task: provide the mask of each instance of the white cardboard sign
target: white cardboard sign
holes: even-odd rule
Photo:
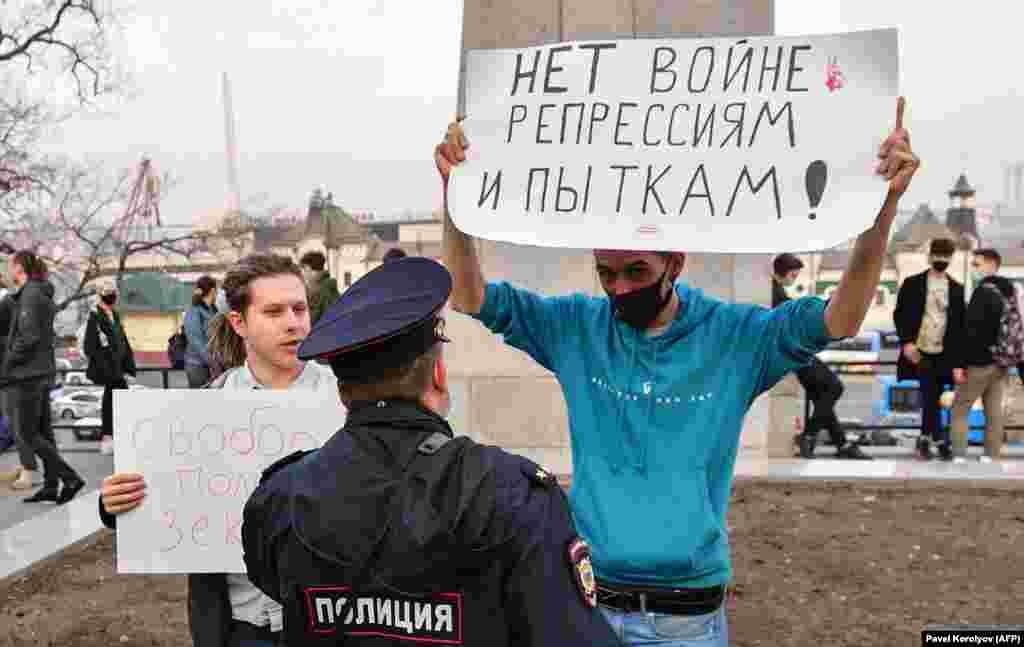
[[[114,391],[115,435],[115,469],[119,472],[142,472],[147,482],[146,498],[140,507],[118,517],[117,569],[119,573],[148,573],[245,572],[241,542],[241,526],[243,506],[257,485],[262,471],[276,460],[297,450],[319,447],[344,425],[346,413],[334,390],[317,391],[158,390]]]
[[[890,29],[820,36],[570,42],[534,48],[472,51],[466,54],[466,132],[470,145],[467,161],[454,171],[449,194],[450,213],[457,228],[477,237],[539,246],[737,253],[823,249],[851,239],[872,225],[888,186],[875,172],[878,148],[895,124],[898,89],[898,33]]]

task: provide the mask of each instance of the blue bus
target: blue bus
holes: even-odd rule
[[[872,373],[876,372],[882,346],[882,335],[877,331],[865,331],[855,336],[831,342],[823,351],[819,352],[817,356],[824,363],[839,362],[864,362],[864,364],[855,364],[838,367],[832,367],[834,371],[845,372]]]
[[[920,429],[922,402],[919,382],[915,380],[898,380],[896,376],[886,375],[878,378],[881,394],[873,404],[873,416],[875,424],[884,425],[898,425]],[[974,403],[968,415],[968,423],[971,428],[968,432],[968,444],[973,445],[983,445],[985,419],[984,412],[980,400]],[[951,425],[951,409],[942,409],[941,414],[941,425],[946,426]],[[952,390],[952,385],[947,385],[947,390]],[[1015,370],[1011,373],[1016,374]]]

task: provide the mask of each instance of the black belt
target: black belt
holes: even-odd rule
[[[246,640],[253,641],[262,641],[269,642],[275,645],[283,644],[280,640],[283,635],[281,632],[276,632],[272,631],[269,625],[258,626],[241,620],[233,619],[232,624],[232,631],[229,641],[235,643]]]
[[[598,603],[628,613],[641,611],[677,615],[698,615],[710,613],[720,608],[724,601],[726,589],[722,585],[705,588],[662,589],[646,588],[614,584],[599,580],[597,595]]]

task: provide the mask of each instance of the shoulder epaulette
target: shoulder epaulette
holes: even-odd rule
[[[262,484],[274,474],[289,465],[302,459],[308,454],[315,450],[298,450],[277,460],[263,471],[259,483]]]

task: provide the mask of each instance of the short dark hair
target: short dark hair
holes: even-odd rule
[[[383,258],[383,262],[387,262],[407,257],[407,253],[400,248],[396,247],[390,249],[384,254]]]
[[[48,269],[46,264],[34,251],[27,249],[23,249],[15,252],[10,261],[19,265],[26,274],[30,280],[45,281],[48,276]]]
[[[435,366],[441,355],[441,344],[440,342],[407,365],[386,370],[369,382],[339,380],[339,393],[345,403],[370,400],[405,399],[416,400],[426,391],[432,380]]]
[[[301,258],[299,264],[301,266],[306,266],[315,271],[323,271],[326,263],[326,257],[321,251],[311,251],[304,254]]]
[[[215,279],[208,275],[202,275],[196,282],[192,297],[192,306],[198,305],[213,291],[217,290],[217,283]]]
[[[1000,254],[995,249],[989,248],[982,248],[974,251],[974,255],[982,257],[995,263],[997,270],[1001,265],[1002,259]]]
[[[773,262],[773,270],[776,275],[781,276],[795,270],[802,270],[805,264],[797,257],[790,253],[784,253],[777,256]]]
[[[930,255],[939,256],[953,256],[955,252],[956,248],[954,241],[947,238],[936,238],[931,241],[930,246]]]

